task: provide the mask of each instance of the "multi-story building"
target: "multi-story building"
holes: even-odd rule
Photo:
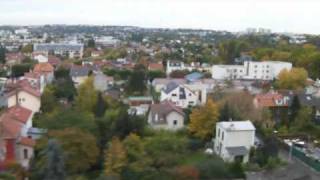
[[[292,68],[292,64],[288,62],[274,61],[265,61],[259,62],[249,61],[245,61],[243,65],[216,65],[212,66],[212,78],[221,80],[228,79],[235,79],[256,80],[272,80],[276,78],[282,70],[286,69],[289,70]]]
[[[50,44],[44,43],[42,44],[34,44],[34,52],[39,53],[44,53],[47,55],[51,54],[58,55],[71,58],[82,58],[83,56],[83,51],[84,47],[83,44],[62,44],[58,43]]]
[[[225,161],[230,162],[237,161],[245,163],[248,162],[249,158],[250,149],[254,146],[255,136],[255,128],[253,124],[249,121],[238,121],[218,122],[216,125],[216,135],[214,141],[214,151]]]

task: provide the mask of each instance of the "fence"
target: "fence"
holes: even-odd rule
[[[317,171],[320,172],[320,162],[317,160],[311,157],[306,156],[304,152],[300,151],[297,149],[293,147],[292,150],[292,155],[297,158],[299,159]]]

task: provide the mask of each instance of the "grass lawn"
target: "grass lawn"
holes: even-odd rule
[[[218,157],[217,156],[213,154],[214,155],[209,155],[204,153],[204,150],[200,150],[200,151],[189,153],[183,156],[183,157],[179,163],[179,164],[184,165],[194,165],[204,161],[211,158],[214,159],[218,159]]]

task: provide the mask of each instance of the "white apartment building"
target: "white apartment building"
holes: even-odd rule
[[[34,44],[34,52],[39,53],[43,53],[46,55],[52,54],[57,55],[59,55],[71,58],[82,58],[83,56],[84,45],[82,44],[61,43],[43,43],[41,44]]]
[[[283,69],[291,70],[292,66],[292,63],[287,62],[275,61],[265,61],[259,62],[249,61],[245,61],[243,65],[214,65],[213,64],[211,74],[212,72],[212,77],[213,79],[222,80],[242,79],[249,80],[272,80],[276,78]]]
[[[185,64],[184,62],[178,61],[168,61],[167,63],[166,70],[166,74],[169,75],[174,71],[181,70],[186,70],[190,71],[195,70],[202,71],[206,71],[210,72],[211,70],[211,66],[207,65],[209,64],[204,64],[200,65],[200,63],[197,63],[193,62],[190,64]]]
[[[254,146],[255,136],[255,128],[251,121],[247,120],[248,121],[238,121],[218,122],[216,125],[216,135],[214,141],[214,150],[223,160],[228,162],[239,161],[245,163],[249,161],[249,157],[250,149]]]

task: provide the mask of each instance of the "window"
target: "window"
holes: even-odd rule
[[[171,95],[174,97],[176,97],[178,95],[174,93],[174,94]]]
[[[27,149],[23,149],[23,155],[24,159],[28,159],[28,150]]]
[[[222,142],[224,139],[224,132],[222,132]]]
[[[177,125],[177,120],[174,120],[173,123],[173,125]]]
[[[218,137],[220,137],[220,129],[218,129]]]

